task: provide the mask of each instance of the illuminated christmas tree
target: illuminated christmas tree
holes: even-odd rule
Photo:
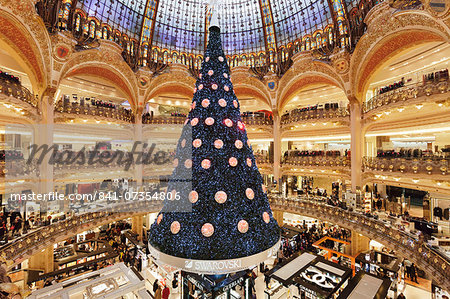
[[[262,181],[246,132],[245,126],[240,116],[240,107],[230,79],[230,71],[222,47],[219,27],[213,25],[210,29],[209,41],[199,77],[197,81],[190,112],[183,128],[182,134],[178,143],[174,170],[166,192],[179,193],[181,200],[167,202],[149,231],[149,243],[151,249],[170,256],[198,260],[217,260],[232,259],[251,256],[268,250],[277,245],[280,239],[279,227],[272,214]],[[187,202],[192,206],[192,212],[183,212]],[[185,184],[186,178],[191,178],[190,184]],[[262,262],[266,257],[257,262]]]

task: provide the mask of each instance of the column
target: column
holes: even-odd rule
[[[369,238],[360,234],[355,231],[351,230],[351,241],[350,248],[351,246],[351,251],[350,255],[355,256],[364,251],[370,250],[369,249],[370,245],[369,247],[370,240]]]
[[[134,132],[133,141],[136,142],[141,142],[143,141],[142,127],[142,109],[138,109],[138,110],[135,115]],[[140,191],[143,183],[143,167],[142,163],[139,163],[134,165],[134,178],[137,184],[138,191],[139,189]],[[139,152],[143,150],[142,142],[139,144],[138,144],[136,148],[136,152]]]
[[[361,109],[361,104],[355,99],[350,99],[350,119],[351,141],[351,188],[352,192],[356,192],[361,190],[362,174],[362,150],[363,146],[364,138],[362,130]]]
[[[54,271],[54,262],[53,249],[53,245],[52,245],[42,250],[29,258],[28,261],[28,269],[37,270],[43,270],[45,274]]]
[[[43,95],[39,104],[40,118],[38,122],[34,127],[34,143],[39,147],[43,146],[50,149],[53,145],[54,123],[54,97],[56,92],[56,88],[47,88]],[[50,151],[44,158],[41,163],[37,165],[37,169],[39,172],[37,186],[37,192],[41,194],[47,194],[50,192],[54,191],[53,172],[53,165],[49,163],[52,151]],[[41,212],[47,212],[47,204],[45,201],[41,201]],[[34,158],[38,159],[40,155],[39,155]]]
[[[133,216],[132,219],[132,232],[138,235],[138,240],[141,241],[143,240],[143,215],[139,215],[137,216]]]
[[[281,123],[280,121],[281,119],[278,113],[278,111],[274,111],[273,122],[273,134],[274,138],[273,155],[273,171],[274,179],[277,183],[277,187],[279,191],[280,190],[281,180],[281,131],[280,129]]]
[[[283,226],[284,223],[283,218],[284,212],[282,211],[277,210],[273,210],[273,216],[278,223],[278,224],[280,227]]]

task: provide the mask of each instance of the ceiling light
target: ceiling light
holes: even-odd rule
[[[420,110],[423,106],[423,104],[419,104],[415,105],[416,108]]]
[[[397,108],[398,112],[400,112],[404,111],[404,109],[402,106],[401,108]]]
[[[413,182],[417,184],[419,181],[418,179],[412,179]]]

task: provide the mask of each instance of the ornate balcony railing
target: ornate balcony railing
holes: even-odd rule
[[[36,96],[33,95],[28,89],[17,83],[11,82],[11,81],[0,78],[0,94],[4,94],[4,95],[13,97],[31,105],[31,106],[36,108],[38,102]]]
[[[248,116],[241,116],[242,119],[246,125],[255,126],[273,126],[273,119],[267,117],[263,117],[250,115]]]
[[[347,108],[337,108],[335,109],[322,109],[302,111],[298,109],[292,111],[288,114],[283,115],[281,119],[281,125],[285,126],[293,124],[300,122],[312,120],[317,120],[330,119],[328,120],[344,118],[349,116],[349,112]]]
[[[155,117],[143,117],[143,124],[176,124],[176,125],[180,124],[180,125],[185,123],[186,119],[186,117],[184,116],[157,116]]]
[[[415,174],[444,175],[448,175],[449,163],[449,159],[442,158],[438,157],[432,157],[410,158],[407,159],[403,158],[389,158],[367,157],[363,157],[363,166],[366,171],[374,171],[393,172]]]
[[[67,103],[58,102],[55,110],[61,113],[73,114],[79,116],[83,116],[83,115],[96,118],[105,119],[112,119],[130,123],[134,121],[133,113],[129,110],[122,108],[110,108],[94,106],[87,104],[81,105],[77,102]]]
[[[363,112],[366,113],[380,107],[385,106],[390,104],[402,102],[407,103],[408,100],[415,99],[422,96],[429,96],[435,94],[439,94],[446,93],[450,91],[450,80],[446,79],[438,82],[420,83],[408,85],[373,97],[363,104]]]
[[[340,156],[336,157],[318,156],[307,156],[305,157],[299,156],[297,157],[288,157],[283,161],[283,165],[303,167],[346,167],[350,168],[351,164],[350,157],[345,157]]]
[[[448,290],[450,289],[450,261],[448,257],[424,243],[415,236],[395,228],[388,223],[372,218],[367,217],[360,213],[346,210],[315,201],[301,199],[287,198],[271,196],[269,199],[272,210],[276,210],[299,214],[326,221],[336,224],[345,228],[353,230],[379,242],[396,251],[396,254],[412,261],[422,269],[442,287]]]
[[[267,155],[263,155],[255,154],[255,160],[258,166],[259,165],[263,165],[272,164],[273,162],[271,158]]]
[[[94,228],[103,224],[127,218],[132,216],[159,211],[162,207],[162,202],[150,201],[136,201],[109,205],[97,211],[88,212],[81,215],[76,215],[64,220],[48,226],[43,227],[14,240],[0,248],[0,256],[13,264],[8,266],[10,267],[19,263],[46,247],[53,245],[53,243],[61,241],[81,232]]]

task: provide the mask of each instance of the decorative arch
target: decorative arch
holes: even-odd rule
[[[374,8],[367,18],[368,28],[367,33],[362,36],[356,47],[351,59],[351,75],[352,89],[355,93],[358,99],[362,99],[365,92],[371,79],[389,59],[407,49],[424,43],[436,41],[450,41],[450,33],[449,28],[435,19],[424,11],[404,11],[396,12],[392,9],[388,8],[386,3],[382,3],[378,9]]]
[[[69,61],[63,67],[59,78],[59,82],[65,78],[77,75],[89,75],[102,78],[112,83],[129,97],[129,101],[132,108],[137,107],[138,99],[138,82],[135,74],[123,59],[119,53],[121,51],[116,45],[112,45],[113,49],[110,49],[110,44],[106,45],[102,45],[100,49],[88,50],[73,55]]]
[[[43,22],[40,18],[36,17],[34,12],[35,10],[31,1],[21,0],[14,1],[0,0],[0,46],[8,52],[23,68],[29,77],[35,93],[41,94],[50,83],[50,76],[52,64],[51,55],[51,43],[50,38]]]
[[[277,97],[277,107],[278,111],[282,111],[283,108],[291,98],[295,94],[306,87],[313,84],[323,84],[332,85],[340,88],[345,92],[343,83],[339,75],[329,66],[323,62],[313,61],[311,57],[306,57],[295,61],[294,64],[282,78],[279,83],[280,88]]]
[[[182,72],[173,72],[171,73],[165,73],[155,78],[151,81],[147,91],[144,97],[144,103],[148,102],[152,98],[158,95],[163,94],[175,94],[183,97],[192,98],[193,94],[193,89],[195,85],[195,79],[190,76],[186,73]]]

